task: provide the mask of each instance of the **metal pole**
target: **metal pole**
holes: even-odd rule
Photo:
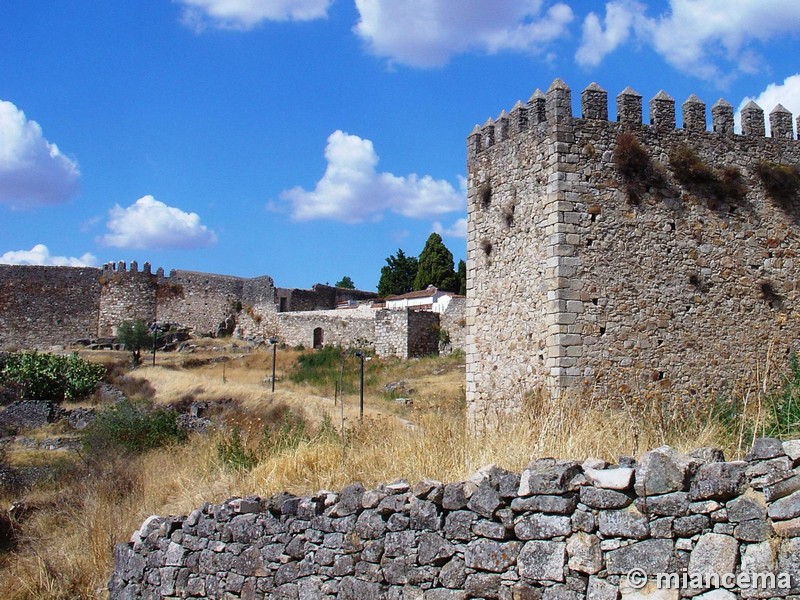
[[[276,353],[277,345],[276,341],[273,345],[273,352],[272,371],[272,375],[271,390],[273,394],[275,390],[276,366]]]
[[[157,324],[153,323],[153,351],[152,366],[156,366],[156,355],[157,335],[158,329]]]
[[[276,367],[276,351],[278,339],[275,337],[271,337],[268,341],[272,346],[273,350],[272,371],[271,390],[274,395],[275,389]]]
[[[358,351],[360,352],[356,352],[356,356],[360,358],[360,374],[359,397],[359,419],[363,421],[364,407],[364,356],[363,352]]]

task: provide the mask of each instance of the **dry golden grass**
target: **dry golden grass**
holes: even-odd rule
[[[463,480],[480,467],[492,463],[511,470],[521,470],[534,458],[545,456],[580,459],[592,456],[612,460],[667,443],[682,450],[709,445],[721,446],[731,459],[741,454],[745,430],[734,436],[708,411],[669,407],[656,398],[643,397],[639,405],[621,405],[596,397],[531,398],[523,414],[499,421],[497,429],[479,436],[470,432],[465,425],[462,384],[463,371],[457,360],[386,362],[368,396],[367,419],[357,420],[357,397],[346,396],[346,435],[314,436],[282,451],[259,451],[259,461],[250,471],[225,469],[216,452],[223,432],[191,438],[183,445],[156,450],[134,458],[76,467],[58,486],[36,488],[23,498],[33,509],[21,525],[25,536],[16,553],[0,554],[0,598],[101,598],[112,567],[112,544],[127,540],[149,514],[185,514],[206,502],[220,502],[232,496],[256,494],[266,496],[285,490],[299,494],[339,488],[357,480],[368,486],[403,478],[413,482],[427,477],[446,481]],[[221,363],[201,364],[191,368],[142,367],[135,373],[153,385],[158,403],[172,402],[189,393],[199,400],[237,398],[240,402],[239,420],[251,449],[256,450],[262,417],[281,402],[303,412],[311,423],[320,423],[325,413],[338,430],[341,409],[323,396],[323,390],[289,384],[285,377],[292,359],[288,351],[279,370],[279,387],[274,399],[263,379],[267,363],[271,370],[271,354],[257,353],[226,363],[224,383]],[[403,379],[416,389],[414,409],[393,408],[380,391],[384,383]],[[756,393],[746,410],[757,419],[760,411]],[[0,507],[16,498],[0,498]],[[411,429],[397,414],[414,422]]]

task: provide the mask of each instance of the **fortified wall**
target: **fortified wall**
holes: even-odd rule
[[[684,455],[666,446],[610,466],[596,459],[582,463],[544,459],[534,461],[520,474],[488,465],[463,482],[422,481],[414,485],[401,481],[367,490],[360,484],[351,484],[339,492],[323,491],[302,498],[283,493],[267,498],[233,498],[221,504],[207,504],[186,516],[149,517],[127,543],[115,546],[115,569],[109,585],[111,599],[180,597],[357,600],[463,600],[467,598],[541,600],[679,599],[798,598],[800,583],[800,443],[759,438],[744,461],[725,462],[721,451],[705,447]]]
[[[557,79],[545,94],[537,90],[527,104],[518,103],[468,136],[468,196],[467,397],[470,422],[477,427],[492,423],[499,414],[519,412],[526,395],[540,392],[559,394],[569,390],[626,396],[651,392],[671,399],[704,399],[754,378],[770,356],[782,363],[800,336],[798,312],[800,198],[796,165],[800,164],[800,143],[793,138],[792,115],[780,105],[770,113],[771,137],[765,137],[764,112],[752,102],[742,111],[742,135],[734,134],[733,106],[721,99],[711,109],[712,131],[707,130],[707,106],[694,95],[682,103],[682,128],[676,128],[675,101],[662,91],[650,101],[650,124],[642,124],[642,97],[629,87],[617,96],[617,121],[609,121],[607,93],[594,83],[581,93],[581,117],[573,117],[571,90]]]
[[[437,352],[440,328],[439,316],[431,312],[409,314],[405,311],[378,311],[367,304],[336,310],[337,304],[375,298],[376,293],[317,285],[310,290],[276,290],[271,277],[246,278],[179,270],[153,272],[149,262],[140,267],[135,261],[127,265],[123,262],[105,265],[102,269],[90,268],[0,265],[0,349],[46,349],[67,347],[77,341],[113,337],[120,323],[127,320],[176,324],[188,328],[197,336],[233,336],[251,340],[265,340],[273,337],[289,346],[320,347],[326,345],[375,348],[379,356],[415,357]],[[452,329],[451,349],[463,347],[463,311],[456,304],[443,318],[443,324]],[[388,319],[378,316],[386,312],[396,313]]]

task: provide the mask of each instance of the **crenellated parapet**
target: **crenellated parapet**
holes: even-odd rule
[[[150,262],[144,262],[140,269],[137,261],[131,261],[129,265],[124,261],[109,262],[102,265],[102,270],[104,274],[133,275],[153,276],[159,279],[165,278],[165,272],[163,268],[159,267],[154,273]],[[174,275],[176,271],[172,269],[170,276]]]
[[[496,119],[489,119],[481,126],[476,125],[468,137],[468,156],[470,160],[486,149],[533,130],[542,130],[555,125],[570,125],[580,127],[582,121],[609,121],[608,93],[596,83],[592,83],[582,91],[580,100],[581,117],[573,116],[571,90],[562,79],[555,79],[545,94],[537,88],[526,104],[519,100],[508,113],[504,109]],[[659,91],[649,102],[649,124],[644,124],[642,95],[627,86],[616,98],[617,123],[629,126],[642,126],[665,132],[677,129],[675,100],[664,90]],[[693,93],[681,106],[683,131],[708,132],[706,104]],[[756,102],[750,101],[741,110],[741,136],[751,138],[766,137],[765,112]],[[733,105],[720,98],[711,108],[711,132],[723,137],[735,138]],[[795,139],[792,113],[779,104],[769,113],[770,137],[777,139]],[[800,131],[800,115],[796,121]]]

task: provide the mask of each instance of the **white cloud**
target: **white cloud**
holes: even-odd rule
[[[442,66],[454,55],[474,50],[492,53],[508,50],[536,53],[544,51],[549,43],[565,35],[567,26],[573,19],[572,9],[566,3],[558,3],[543,11],[543,0],[497,0],[490,2],[483,0],[395,0],[388,2],[381,0],[356,0],[356,6],[360,14],[360,19],[355,28],[356,33],[366,42],[371,52],[395,62],[420,67]]]
[[[467,232],[467,218],[460,218],[448,228],[444,227],[441,222],[437,221],[433,222],[433,231],[443,236],[451,237],[466,238]]]
[[[740,110],[749,102],[753,101],[764,110],[767,135],[770,135],[769,114],[779,103],[793,114],[793,123],[800,114],[800,74],[795,74],[786,78],[782,84],[769,84],[765,90],[755,97],[747,97],[743,99],[738,108],[735,115],[736,129],[740,132],[741,118]]]
[[[644,7],[636,2],[623,0],[606,3],[605,24],[601,23],[600,19],[593,11],[584,18],[582,42],[576,54],[576,60],[580,65],[590,67],[597,66],[606,56],[628,40],[636,23],[643,15]]]
[[[85,253],[80,257],[53,256],[46,245],[42,244],[37,244],[30,250],[8,251],[0,256],[0,264],[21,265],[71,266],[73,267],[92,266],[96,265],[97,260],[95,256],[89,253]]]
[[[222,29],[249,30],[266,20],[273,21],[305,21],[326,17],[331,0],[175,0],[184,6],[181,19],[184,24],[200,32],[210,25]]]
[[[676,69],[724,85],[738,73],[753,73],[764,67],[757,51],[757,43],[766,42],[783,35],[800,32],[800,3],[783,0],[727,0],[723,3],[718,0],[669,0],[669,10],[655,17],[647,17],[643,6],[631,0],[615,0],[606,4],[605,29],[596,14],[590,13],[584,20],[582,44],[575,59],[581,64],[594,67],[607,54],[626,42],[633,31],[638,42],[648,44]]]
[[[147,194],[125,209],[117,205],[109,211],[109,218],[107,225],[109,232],[96,240],[102,245],[122,248],[139,249],[186,249],[211,246],[217,242],[217,235],[200,222],[200,217],[195,213],[188,213],[159,201]]]
[[[385,210],[391,211],[407,217],[423,218],[462,209],[465,205],[465,182],[460,179],[461,189],[457,191],[449,182],[415,174],[402,177],[376,171],[378,157],[371,141],[337,130],[328,137],[325,155],[328,164],[325,173],[311,192],[298,187],[283,191],[280,197],[292,203],[292,215],[296,220],[328,219],[352,223],[379,219]]]
[[[4,203],[14,208],[28,208],[65,202],[77,192],[80,173],[76,162],[61,154],[57,146],[44,138],[40,125],[35,121],[27,119],[24,113],[11,102],[0,100],[0,203]]]

